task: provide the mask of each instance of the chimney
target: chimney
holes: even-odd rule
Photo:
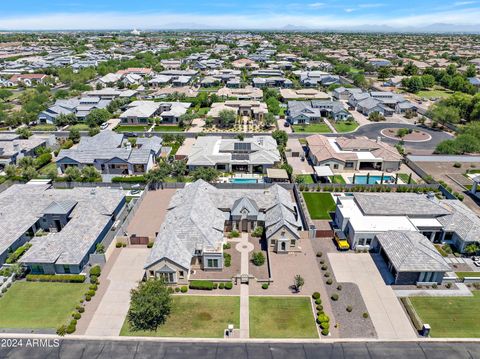
[[[128,141],[126,144],[126,149],[128,150],[132,150],[132,146],[131,142]]]

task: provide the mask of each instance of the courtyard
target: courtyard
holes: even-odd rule
[[[303,194],[311,219],[315,220],[319,219],[324,220],[331,220],[330,212],[334,212],[336,204],[331,194],[329,193],[304,193]]]

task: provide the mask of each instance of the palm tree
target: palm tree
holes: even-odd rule
[[[294,285],[296,292],[300,292],[301,288],[304,284],[304,278],[297,274],[294,278]]]

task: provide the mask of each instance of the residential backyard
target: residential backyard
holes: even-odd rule
[[[330,212],[336,211],[335,210],[336,205],[330,193],[313,193],[303,192],[303,196],[305,200],[310,216],[314,220],[331,220]]]
[[[250,296],[250,338],[318,338],[318,334],[312,310],[310,298],[306,297],[284,297]]]
[[[305,124],[301,125],[292,125],[293,128],[295,132],[316,133],[330,133],[331,131],[327,124],[323,122],[319,123],[315,123],[306,125]]]
[[[175,337],[223,338],[224,331],[229,324],[234,324],[235,328],[239,328],[240,302],[239,297],[235,296],[197,296],[179,295],[173,297],[173,304],[171,313],[165,324],[158,328],[157,332],[147,331],[132,331],[126,319],[120,333],[121,336],[142,336]]]
[[[0,328],[24,328],[33,329],[42,328],[55,329],[67,322],[76,306],[83,297],[88,288],[88,284],[39,282],[16,282],[12,286],[4,295],[0,300]]]
[[[478,309],[480,306],[480,291],[473,291],[473,297],[411,297],[410,300],[416,311],[424,323],[430,324],[431,328],[431,336],[435,338],[443,338],[447,337],[454,338],[480,338],[480,312]]]

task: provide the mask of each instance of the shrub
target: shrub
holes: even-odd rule
[[[232,230],[228,235],[229,238],[237,238],[241,235],[240,234],[238,231],[234,230]]]
[[[231,255],[228,253],[224,252],[223,254],[224,262],[224,266],[226,267],[230,267],[231,265]]]
[[[79,320],[81,318],[81,314],[77,312],[74,312],[72,315],[73,318],[77,320]]]
[[[337,301],[339,299],[339,295],[336,293],[334,293],[331,297],[331,298],[333,301]]]
[[[96,290],[98,289],[98,285],[96,284],[92,284],[89,286],[89,290],[97,291]]]
[[[80,313],[84,313],[85,309],[83,306],[79,306],[78,308],[77,306],[77,311]]]
[[[153,241],[149,241],[147,245],[147,248],[152,248],[154,244],[154,242]]]
[[[331,274],[329,272],[325,272],[324,275],[324,277],[328,277],[326,278],[330,277]]]
[[[66,329],[66,333],[69,334],[71,334],[75,332],[76,328],[76,326],[71,324],[69,324]]]
[[[316,306],[316,309],[319,311],[323,311],[323,306],[320,304]]]
[[[322,314],[317,317],[317,320],[319,323],[328,322],[330,321],[330,318],[326,315],[324,314]]]
[[[146,183],[147,181],[143,175],[136,175],[138,176],[118,177],[113,177],[111,181],[113,182],[111,183]]]
[[[321,269],[325,271],[329,268],[328,267],[327,265],[322,265]]]
[[[263,285],[262,283],[262,289],[266,290],[266,288],[267,290],[269,286],[268,283],[264,283]]]
[[[10,264],[16,263],[19,258],[33,245],[30,243],[26,243],[25,245],[21,246],[14,251],[14,252],[9,255],[5,262],[5,263]]]
[[[88,290],[86,294],[87,295],[91,297],[95,296],[96,292],[93,290]]]
[[[333,282],[333,281],[330,277],[326,282],[327,285],[331,285]]]
[[[321,334],[325,336],[328,336],[329,332],[329,329],[322,329]]]
[[[101,273],[101,269],[99,265],[96,265],[92,267],[89,272],[90,276],[94,276],[99,277]]]
[[[179,287],[175,287],[175,293],[179,293],[180,292],[180,288]]]
[[[116,244],[116,248],[121,248],[122,247],[122,243],[121,242],[117,242]]]
[[[346,307],[346,311],[348,312],[352,312],[353,308],[353,307],[349,305],[349,306]]]
[[[315,304],[320,305],[322,302],[323,301],[319,298],[318,297],[315,301]]]
[[[203,290],[213,290],[213,282],[205,280],[195,280],[190,282],[189,287],[190,289]]]
[[[90,277],[90,282],[91,284],[95,284],[99,281],[98,280],[97,276],[93,275],[91,276]]]
[[[363,318],[367,319],[369,316],[370,315],[366,312],[365,311],[362,315]]]
[[[172,294],[174,291],[175,290],[171,287],[168,287],[167,290],[168,293]]]
[[[184,293],[186,293],[188,291],[188,287],[186,286],[182,286],[181,288],[181,292]]]
[[[457,168],[461,168],[462,164],[458,162],[455,162],[453,166],[453,167]]]
[[[127,243],[122,243],[122,247],[125,247],[123,248],[127,247]]]
[[[264,230],[262,226],[257,226],[252,233],[252,236],[255,237],[261,237],[263,234]]]
[[[263,253],[261,252],[254,252],[252,256],[252,260],[253,262],[256,266],[260,266],[264,264],[265,262],[265,257]]]
[[[317,258],[318,257],[322,257],[323,255],[324,254],[320,251],[316,253]]]
[[[213,285],[213,289],[217,289],[219,285],[217,284],[219,283],[214,283]]]
[[[87,301],[91,301],[91,296],[87,295],[85,297],[86,302]]]
[[[329,322],[321,322],[320,325],[321,328],[324,329],[329,330],[330,324]]]
[[[223,249],[226,250],[231,248],[231,243],[227,242],[228,243],[223,244]]]
[[[76,319],[72,319],[70,322],[71,325],[75,325],[76,327],[77,323],[77,320]]]
[[[337,290],[341,291],[342,289],[342,285],[339,284],[337,287]]]
[[[452,284],[451,283],[447,283],[445,286],[447,287],[445,288],[449,288],[447,289],[451,288]]]
[[[219,284],[219,289],[224,289],[225,287],[225,282],[224,284],[223,282]]]
[[[323,265],[324,263],[325,265],[325,260],[320,260],[319,263]]]
[[[312,296],[313,299],[319,299],[320,297],[320,293],[318,292],[314,292]]]
[[[228,282],[226,283],[225,284],[225,289],[230,290],[234,287],[233,286],[232,282]]]
[[[66,274],[48,275],[38,275],[28,274],[26,277],[27,281],[50,282],[55,282],[78,283],[83,283],[85,280],[85,276],[83,275]]]

